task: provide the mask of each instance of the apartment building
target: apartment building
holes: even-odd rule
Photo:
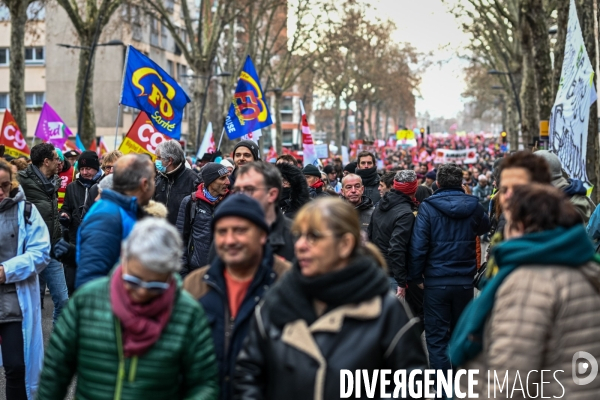
[[[126,50],[125,46],[131,44],[151,58],[174,77],[186,90],[189,82],[183,75],[187,75],[187,64],[170,33],[160,21],[137,7],[123,5],[113,15],[99,38],[99,43],[122,42],[117,46],[99,46],[96,50],[93,80],[96,137],[102,136],[110,149],[114,147],[116,131],[117,147],[139,111],[123,106],[121,119],[117,122],[117,115]],[[27,138],[33,138],[42,105],[46,101],[53,107],[73,132],[77,131],[77,108],[76,89],[79,60],[79,49],[70,49],[58,45],[63,44],[76,46],[80,44],[72,24],[64,10],[54,2],[48,2],[45,7],[31,7],[31,19],[28,23],[25,40],[26,54],[25,86],[27,110]],[[10,43],[10,16],[6,7],[0,7],[0,119],[3,118],[4,110],[10,108],[9,87]],[[182,18],[179,2],[171,0],[164,3],[173,14],[175,20]],[[187,123],[184,118],[181,137],[186,138],[188,132]],[[180,35],[187,34],[183,28]]]

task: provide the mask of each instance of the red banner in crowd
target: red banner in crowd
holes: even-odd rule
[[[0,139],[0,144],[5,145],[5,154],[9,155],[16,158],[22,156],[29,157],[30,150],[26,142],[21,133],[20,129],[17,124],[12,115],[8,110],[5,110],[4,118],[1,130]]]
[[[156,158],[155,154],[156,148],[162,141],[169,140],[170,138],[162,134],[155,128],[147,114],[144,112],[140,112],[127,134],[119,149],[123,154],[136,153],[140,154],[145,153],[151,155],[153,162]]]

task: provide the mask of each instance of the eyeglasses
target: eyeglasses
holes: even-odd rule
[[[252,196],[256,190],[269,189],[268,187],[257,187],[248,186],[244,187],[235,187],[232,189],[232,193],[235,194],[246,194],[250,196]]]
[[[0,184],[0,188],[5,194],[9,192],[12,184],[11,183],[9,180],[8,182],[7,182]]]
[[[170,286],[170,282],[162,282],[156,281],[146,282],[134,276],[127,274],[123,274],[122,277],[125,283],[131,288],[137,290],[143,288],[147,290],[153,294],[161,294],[165,292]]]
[[[292,232],[292,235],[295,242],[299,240],[300,238],[304,237],[306,241],[309,245],[313,245],[317,242],[328,237],[334,237],[337,235],[331,234],[324,234],[317,231],[309,231],[304,233],[296,232]]]
[[[114,166],[110,165],[111,166],[105,166],[101,168],[106,172],[111,171],[114,169]]]

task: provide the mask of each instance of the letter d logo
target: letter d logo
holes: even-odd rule
[[[573,355],[572,362],[572,377],[575,384],[580,385],[586,385],[592,382],[596,377],[598,373],[598,363],[594,357],[591,354],[584,351],[578,351]],[[576,374],[583,374],[587,372],[589,369],[589,376],[583,378],[579,378]],[[581,359],[585,359],[586,362],[582,361],[576,362]]]

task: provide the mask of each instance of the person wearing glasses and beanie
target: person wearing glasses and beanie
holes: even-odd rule
[[[43,358],[43,344],[38,275],[46,266],[50,260],[50,237],[45,223],[37,208],[26,201],[24,193],[9,163],[0,158],[0,230],[2,237],[0,248],[0,296],[1,300],[0,315],[0,336],[2,340],[1,352],[5,381],[5,399],[18,400],[33,399],[38,386],[38,380]]]
[[[366,370],[371,377],[375,370],[384,369],[413,371],[428,368],[418,328],[418,320],[390,291],[386,276],[382,269],[385,261],[374,245],[362,242],[359,218],[352,205],[338,198],[330,197],[312,201],[302,208],[294,221],[293,229],[296,239],[295,247],[297,262],[266,295],[263,302],[256,308],[244,347],[237,360],[236,373],[233,380],[234,398],[275,400],[340,399],[340,370]]]
[[[218,163],[208,162],[201,170],[202,183],[198,186],[196,191],[182,200],[177,217],[176,226],[182,236],[184,244],[183,265],[181,272],[182,278],[191,272],[206,265],[209,260],[209,253],[212,241],[211,223],[215,208],[229,193],[229,173],[228,168]]]
[[[212,222],[215,248],[218,256],[208,265],[189,274],[184,281],[184,288],[199,301],[206,313],[210,322],[219,367],[220,393],[220,400],[232,400],[232,383],[236,360],[247,334],[255,307],[269,289],[292,265],[274,254],[268,242],[269,227],[260,203],[247,194],[233,194],[217,207]]]
[[[110,276],[98,279],[80,288],[65,308],[64,313],[54,330],[47,346],[38,394],[39,400],[64,398],[73,377],[77,375],[76,398],[105,399],[217,399],[218,395],[216,361],[210,330],[204,311],[182,288],[175,275],[181,267],[182,243],[178,231],[164,219],[146,218],[136,224],[131,233],[121,246],[121,263]]]

